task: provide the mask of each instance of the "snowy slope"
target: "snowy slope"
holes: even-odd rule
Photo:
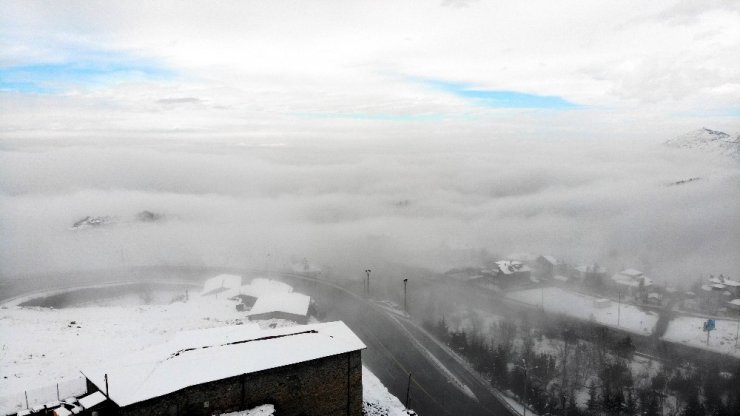
[[[740,159],[740,135],[732,136],[723,132],[703,128],[685,134],[672,139],[665,142],[665,145],[672,147],[686,149],[696,149],[710,153],[724,156],[728,156]]]
[[[642,310],[635,306],[627,304],[620,304],[610,301],[597,306],[599,298],[554,287],[531,289],[517,291],[507,294],[507,298],[533,306],[543,307],[546,312],[566,315],[578,319],[596,322],[603,325],[617,328],[642,335],[647,335],[651,334],[658,319],[657,314]]]

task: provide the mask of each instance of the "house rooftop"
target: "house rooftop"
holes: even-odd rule
[[[248,315],[255,315],[273,312],[285,312],[293,315],[306,316],[308,312],[311,298],[309,296],[297,293],[279,293],[271,295],[259,297],[250,311]]]
[[[174,342],[151,348],[116,359],[106,364],[84,369],[81,373],[101,390],[105,389],[105,374],[108,378],[108,397],[119,406],[123,407],[180,390],[184,388],[236,376],[294,364],[364,349],[365,345],[342,321],[287,327],[255,332],[251,327],[245,327],[241,337],[223,344],[223,334],[219,333],[212,340],[207,330],[201,331],[198,345],[182,349]]]
[[[507,275],[513,274],[517,272],[530,272],[531,268],[518,261],[501,260],[496,262],[499,271],[504,274]]]
[[[204,296],[218,293],[223,291],[241,286],[242,282],[242,277],[237,275],[225,274],[221,274],[207,280],[204,284],[202,295]]]
[[[99,391],[98,391],[78,399],[80,404],[84,409],[89,409],[99,404],[104,402],[106,399],[105,395]]]
[[[640,271],[635,269],[628,268],[628,269],[623,270],[618,273],[619,274],[633,278],[639,277],[643,275],[643,272]]]

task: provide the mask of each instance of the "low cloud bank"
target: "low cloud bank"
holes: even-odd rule
[[[643,269],[660,281],[686,282],[710,273],[740,274],[740,209],[740,168],[736,161],[655,146],[584,141],[504,141],[436,142],[408,140],[401,143],[296,143],[277,147],[163,142],[132,146],[99,146],[92,142],[60,145],[18,142],[5,145],[0,154],[0,274],[7,276],[38,272],[130,265],[180,264],[279,267],[304,258],[346,274],[382,262],[396,262],[438,270],[481,263],[514,252],[548,253],[575,263],[597,261],[613,268],[632,267]],[[114,217],[114,224],[82,230],[69,230],[74,222],[89,215]],[[137,222],[136,214],[145,210],[164,215],[163,221]],[[696,176],[702,179],[675,186],[666,185]]]

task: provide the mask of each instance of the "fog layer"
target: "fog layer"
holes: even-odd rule
[[[552,254],[572,263],[599,263],[613,268],[632,267],[646,271],[658,281],[686,282],[710,273],[737,275],[740,270],[740,170],[737,161],[650,145],[536,140],[449,142],[353,143],[351,147],[334,142],[271,145],[215,144],[151,142],[147,145],[98,146],[94,142],[60,145],[36,142],[5,142],[0,153],[0,273],[6,277],[45,271],[85,269],[129,265],[174,264],[279,268],[306,258],[313,264],[358,278],[365,267],[382,262],[401,263],[439,271],[466,265],[479,266],[511,253]],[[112,216],[111,225],[75,230],[69,228],[85,216]],[[136,214],[145,210],[164,215],[162,221],[138,222]],[[674,182],[695,177],[702,179],[671,187]]]

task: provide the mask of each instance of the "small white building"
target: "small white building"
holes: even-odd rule
[[[251,310],[247,315],[250,320],[285,319],[289,320],[302,324],[307,323],[310,311],[311,299],[309,296],[297,293],[278,293],[258,298]]]
[[[205,281],[202,293],[203,296],[213,295],[231,289],[236,288],[242,285],[242,277],[237,275],[227,274],[220,274]]]
[[[621,288],[627,288],[631,295],[636,295],[642,286],[645,290],[653,285],[653,281],[644,275],[643,272],[633,269],[625,269],[611,276],[612,283]]]

